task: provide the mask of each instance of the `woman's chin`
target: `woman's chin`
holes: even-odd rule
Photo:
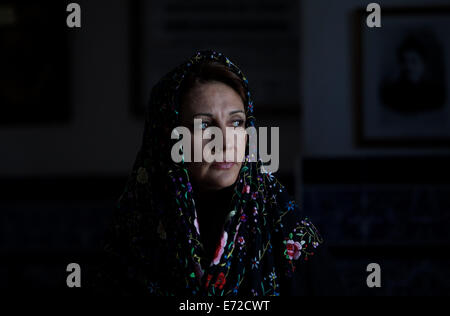
[[[216,189],[216,190],[225,188],[230,186],[234,184],[237,178],[238,174],[235,170],[213,169],[209,171],[210,175],[208,183],[210,183],[211,187],[217,188]]]

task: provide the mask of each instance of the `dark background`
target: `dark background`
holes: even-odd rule
[[[255,98],[255,114],[261,126],[280,126],[280,168],[278,176],[323,234],[328,257],[326,270],[335,272],[332,277],[318,277],[315,287],[321,293],[353,295],[423,295],[450,294],[450,237],[448,230],[450,219],[450,148],[448,143],[429,139],[419,145],[394,146],[382,140],[373,145],[362,145],[358,127],[362,124],[358,111],[360,67],[359,30],[354,17],[369,3],[364,1],[245,1],[225,3],[210,1],[170,1],[164,3],[117,0],[80,1],[83,23],[79,30],[65,27],[65,5],[42,4],[32,7],[24,2],[0,1],[0,48],[3,64],[13,65],[0,74],[2,81],[0,132],[0,291],[42,292],[66,289],[66,265],[74,261],[84,267],[97,263],[102,238],[117,200],[123,189],[141,140],[143,125],[140,107],[158,78],[199,49],[210,47],[221,51],[237,63],[247,75]],[[378,1],[382,7],[404,8],[447,5],[448,1],[398,1]],[[366,267],[371,261],[381,265],[382,288],[371,289],[366,286]],[[448,64],[450,57],[447,51],[444,58]]]

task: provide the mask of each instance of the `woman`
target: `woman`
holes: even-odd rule
[[[193,118],[201,119],[201,130],[214,126],[224,131],[228,127],[243,129],[255,125],[254,106],[248,87],[247,79],[241,70],[223,54],[210,50],[198,52],[166,75],[154,86],[146,113],[143,141],[124,191],[118,202],[114,219],[105,241],[106,261],[97,281],[98,285],[113,292],[119,291],[124,294],[185,295],[293,295],[296,287],[306,280],[296,277],[322,240],[312,223],[301,215],[298,207],[273,175],[264,172],[260,161],[256,162],[249,158],[249,141],[237,142],[233,145],[225,139],[223,147],[215,149],[223,153],[245,148],[246,157],[242,162],[235,154],[232,163],[173,161],[170,151],[177,140],[171,138],[173,128],[183,125],[194,131]]]

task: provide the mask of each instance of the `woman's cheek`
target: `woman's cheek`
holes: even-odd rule
[[[236,165],[235,177],[235,181],[236,180],[239,174],[242,164],[242,162],[238,162]]]

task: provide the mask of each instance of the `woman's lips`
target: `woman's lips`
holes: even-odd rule
[[[231,168],[236,163],[232,162],[215,162],[210,165],[214,168],[219,169],[226,170]]]

